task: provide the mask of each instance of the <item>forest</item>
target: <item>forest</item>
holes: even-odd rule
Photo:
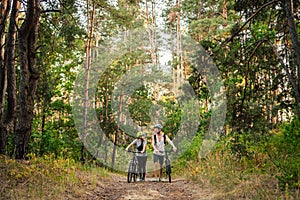
[[[248,199],[300,199],[300,6],[300,1],[294,0],[147,0],[1,0],[0,11],[0,199]],[[177,151],[171,154],[173,182],[169,184],[152,181],[153,169],[151,138],[155,124],[163,124],[162,130],[175,144]],[[148,158],[146,179],[145,183],[126,183],[126,173],[132,155],[124,150],[137,136],[140,131],[146,132]],[[133,196],[138,192],[145,196]]]

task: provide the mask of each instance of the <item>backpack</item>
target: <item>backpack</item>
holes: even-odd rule
[[[164,144],[166,144],[166,136],[167,135],[163,134]],[[155,146],[157,142],[156,134],[154,136]]]
[[[137,147],[138,152],[139,151],[142,151],[143,149],[143,145],[144,141],[142,141],[140,146]]]

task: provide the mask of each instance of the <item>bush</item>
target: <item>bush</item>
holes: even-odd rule
[[[298,119],[294,119],[291,123],[287,123],[282,125],[278,134],[273,136],[272,140],[270,144],[271,145],[268,149],[268,151],[272,161],[276,167],[278,171],[277,179],[279,180],[279,184],[281,188],[300,188],[300,179],[299,181],[300,166],[300,122]]]

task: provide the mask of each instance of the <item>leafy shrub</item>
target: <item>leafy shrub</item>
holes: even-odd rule
[[[277,179],[278,177],[280,187],[283,188],[287,187],[290,188],[299,188],[300,186],[299,174],[300,172],[300,122],[298,119],[294,119],[291,123],[287,123],[282,125],[279,133],[272,138],[271,147],[267,148],[272,161],[276,167],[279,173],[278,172]]]

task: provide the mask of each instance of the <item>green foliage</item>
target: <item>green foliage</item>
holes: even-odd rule
[[[58,156],[66,158],[71,158],[79,161],[80,155],[80,151],[81,143],[78,139],[78,136],[71,113],[71,108],[69,104],[66,104],[61,101],[57,101],[52,104],[54,110],[48,110],[48,112],[40,115],[36,115],[36,118],[33,122],[33,130],[31,136],[31,141],[29,145],[31,152],[37,155],[41,156],[45,153],[47,155],[53,153]],[[46,116],[59,112],[61,116],[58,118],[54,118],[50,120],[46,120]]]
[[[278,45],[289,46],[283,9],[280,3],[268,7],[258,14],[229,42],[224,42],[241,27],[241,23],[267,1],[226,1],[227,17],[223,16],[223,0],[210,1],[183,0],[180,8],[182,20],[191,35],[207,52],[214,60],[224,80],[228,101],[227,122],[228,130],[211,154],[191,168],[192,175],[200,180],[208,174],[211,182],[216,185],[227,186],[232,189],[255,173],[262,174],[266,172],[277,175],[281,187],[299,188],[299,142],[300,125],[298,119],[283,125],[278,135],[271,136],[267,133],[275,127],[282,113],[294,107],[293,94],[290,86],[286,84],[286,75],[278,64],[278,60],[269,44],[261,41],[282,42]],[[76,77],[76,73],[83,63],[87,36],[84,23],[80,16],[82,8],[76,7],[76,1],[62,1],[62,13],[43,13],[40,26],[38,64],[41,75],[37,91],[35,115],[30,145],[30,150],[34,155],[67,158],[77,161],[80,157],[81,142],[78,138],[69,103],[70,95],[73,91],[73,83]],[[110,63],[100,77],[96,95],[96,107],[99,123],[109,140],[114,140],[115,133],[119,133],[119,145],[126,145],[135,134],[134,128],[127,124],[118,131],[116,116],[112,109],[112,95],[116,85],[124,74],[138,65],[146,63],[149,59],[149,55],[143,50],[134,52],[130,51]],[[157,108],[164,108],[164,130],[173,140],[179,130],[181,119],[189,119],[171,93],[164,95],[164,99],[156,102],[145,85],[128,95],[128,107],[130,116],[136,124],[147,126],[151,121],[149,113]],[[95,31],[100,43],[107,37],[119,32],[132,29],[147,24],[145,15],[141,1],[116,1],[116,6],[102,0],[97,1]],[[201,104],[200,126],[193,140],[183,141],[181,145],[191,145],[179,158],[177,168],[185,172],[187,165],[196,161],[205,134],[210,123],[211,101],[206,79],[191,66],[186,66],[193,71],[187,77]],[[173,7],[173,3],[169,0],[164,17],[171,11],[180,11]],[[279,53],[285,58],[293,59],[289,51],[284,52],[280,46]],[[100,141],[99,133],[90,139]],[[293,66],[291,62],[290,70],[295,77]],[[275,165],[270,167],[269,157]],[[20,173],[22,177],[28,178],[26,173]],[[54,160],[50,157],[46,163]],[[126,131],[132,136],[124,135]],[[172,28],[176,28],[176,21]],[[9,142],[13,140],[11,135]],[[176,60],[173,64],[177,66]]]
[[[131,115],[132,119],[134,119],[138,125],[139,124],[141,126],[147,126],[151,121],[151,117],[147,114],[150,113],[150,110],[153,105],[153,102],[147,97],[149,96],[148,93],[147,88],[144,86],[134,92],[131,97],[133,99],[130,105],[129,106],[129,111]]]
[[[205,132],[204,127],[201,127],[201,130],[198,131],[196,135],[193,139],[191,143],[190,141],[187,145],[189,145],[189,147],[180,157],[180,162],[186,164],[187,161],[191,161],[199,159],[198,158],[199,153],[201,144],[202,144],[203,138],[203,137],[205,134]]]
[[[45,12],[41,18],[39,32],[38,48],[39,53],[37,54],[40,77],[35,99],[36,106],[34,119],[32,124],[33,128],[30,140],[29,147],[30,152],[39,156],[46,155],[53,153],[57,156],[78,160],[80,156],[80,148],[81,144],[78,137],[77,131],[75,127],[69,102],[68,102],[73,89],[73,83],[76,77],[76,71],[82,66],[84,55],[84,44],[85,32],[79,21],[78,9],[75,4],[75,1],[65,1],[60,5],[63,12]],[[57,9],[57,5],[44,4],[49,9]]]
[[[244,159],[242,158],[252,159],[256,157],[258,153],[262,153],[265,146],[268,142],[268,134],[264,133],[254,133],[250,131],[247,132],[233,132],[229,133],[225,140],[227,140],[226,147],[231,153],[232,156],[236,159]]]
[[[182,3],[183,16],[188,19],[186,20],[189,24],[189,29],[190,33],[195,40],[200,42],[205,41],[215,41],[215,40],[219,41],[224,40],[225,37],[228,36],[230,30],[235,24],[238,19],[237,14],[233,10],[233,1],[227,1],[226,5],[228,12],[226,17],[222,15],[223,9],[223,0],[215,1],[209,1],[201,2],[193,0],[183,0]]]
[[[227,136],[220,139],[213,151],[204,158],[196,162],[196,154],[192,154],[192,149],[186,152],[184,156],[177,163],[178,170],[184,174],[188,173],[191,179],[216,188],[222,195],[221,199],[237,199],[241,194],[252,199],[263,199],[284,197],[287,198],[297,199],[297,188],[299,191],[300,149],[299,145],[300,139],[300,124],[299,120],[295,119],[293,121],[282,125],[279,130],[275,129],[270,134],[266,132],[262,133],[242,132],[230,132]],[[197,143],[195,149],[199,149],[201,144],[201,138]],[[198,135],[194,140],[197,141]]]
[[[166,100],[168,101],[159,101],[158,104],[159,105],[163,106],[165,112],[164,115],[166,116],[165,123],[163,128],[163,132],[167,134],[171,139],[175,136],[178,131],[180,124],[181,117],[181,113],[180,106],[175,102],[171,100]]]
[[[52,199],[62,199],[66,193],[73,194],[77,197],[86,195],[87,188],[83,189],[87,184],[94,187],[98,181],[108,176],[108,172],[103,168],[96,167],[93,165],[82,165],[78,163],[74,159],[58,157],[56,155],[52,154],[37,157],[34,153],[28,154],[28,160],[24,161],[24,160],[19,161],[7,158],[7,157],[0,155],[0,167],[1,171],[0,176],[1,182],[0,199],[45,199],[46,197]],[[72,198],[69,195],[68,198]]]
[[[298,119],[294,119],[291,123],[286,123],[283,125],[281,127],[278,135],[274,135],[271,141],[270,145],[268,145],[268,151],[274,164],[279,172],[277,176],[281,187],[282,188],[288,187],[289,188],[300,188],[300,129],[300,122]]]

